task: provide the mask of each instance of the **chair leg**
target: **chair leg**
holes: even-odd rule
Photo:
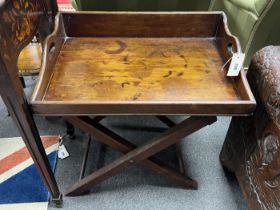
[[[75,139],[75,130],[74,126],[70,123],[66,121],[65,124],[66,122],[66,130],[67,136],[71,139]]]
[[[83,179],[77,182],[71,187],[66,191],[66,195],[70,196],[74,196],[79,195],[86,191],[90,189],[97,184],[114,175],[120,172],[124,169],[128,167],[129,165],[143,161],[146,164],[150,164],[150,157],[171,145],[176,143],[182,138],[216,121],[216,117],[191,117],[171,128],[166,131],[153,141],[143,146],[130,150],[127,154],[120,158],[114,161],[100,169]],[[197,189],[196,182],[189,180],[189,186]],[[97,135],[101,136],[103,132],[99,132]],[[125,145],[119,143],[120,146],[124,148]],[[71,118],[66,119],[71,121]],[[98,128],[97,131],[101,131]]]
[[[51,196],[53,201],[58,205],[62,203],[62,195],[59,189],[57,184],[44,148],[37,128],[31,112],[29,103],[27,101],[19,79],[14,77],[10,74],[14,69],[13,65],[8,67],[12,69],[6,69],[7,66],[2,62],[4,60],[0,59],[0,80],[5,82],[0,82],[1,97],[21,135],[26,147],[29,152],[40,175]]]
[[[52,197],[51,200],[58,206],[62,205],[62,195],[57,185],[54,175],[52,171],[40,137],[35,123],[33,118],[31,114],[27,108],[28,107],[25,103],[24,105],[14,100],[12,104],[10,97],[8,96],[2,96],[2,98],[7,107],[9,112],[20,132],[23,140],[34,162],[34,164],[37,168],[40,175]]]

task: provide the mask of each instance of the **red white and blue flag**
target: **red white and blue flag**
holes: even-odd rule
[[[0,141],[0,210],[12,210],[16,209],[25,210],[46,210],[48,203],[48,192],[36,168],[24,143],[21,138],[15,137],[17,138],[1,138]],[[46,136],[41,138],[52,168],[54,170],[57,157],[58,143],[58,136]]]

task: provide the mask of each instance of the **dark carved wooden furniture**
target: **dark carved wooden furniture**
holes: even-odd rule
[[[23,139],[46,186],[51,194],[53,201],[58,205],[62,202],[62,197],[51,169],[46,155],[37,129],[30,110],[30,107],[26,99],[18,74],[17,62],[18,56],[22,49],[30,42],[37,31],[41,32],[39,33],[43,40],[47,35],[51,33],[53,24],[54,16],[57,12],[57,6],[55,1],[29,0],[5,0],[0,2],[0,94],[20,132]]]
[[[84,178],[84,165],[82,168],[81,179],[68,189],[66,194],[74,196],[87,192],[90,188],[135,163],[140,163],[153,170],[168,177],[176,183],[188,188],[197,189],[197,182],[183,175],[183,168],[177,171],[168,167],[153,156],[167,147],[177,143],[184,137],[216,121],[216,115],[247,115],[253,112],[256,104],[243,71],[236,77],[225,77],[229,65],[224,65],[232,56],[232,52],[241,52],[238,40],[230,34],[224,14],[220,12],[192,13],[153,13],[105,12],[58,13],[55,19],[53,30],[41,26],[41,21],[50,27],[52,21],[44,17],[45,12],[37,13],[49,9],[48,5],[41,5],[42,1],[9,0],[5,2],[0,11],[1,17],[5,17],[1,23],[1,55],[0,64],[1,94],[19,128],[27,144],[31,144],[30,149],[54,198],[59,198],[59,192],[41,146],[40,139],[32,115],[55,116],[62,116],[70,123],[80,128],[102,142],[123,153],[123,156]],[[143,146],[137,147],[98,122],[106,115],[153,115],[171,127],[159,136]],[[19,81],[15,75],[17,71],[16,63],[17,55],[11,51],[19,52],[30,40],[37,29],[44,39],[42,66],[38,81],[29,104],[25,100]],[[28,5],[24,13],[20,13],[19,21],[26,21],[26,27],[13,27],[15,17],[9,18],[15,8],[19,10],[17,4],[23,2]],[[179,124],[175,124],[164,115],[186,115],[191,116]],[[94,114],[98,117],[91,118]]]
[[[251,86],[257,102],[257,107],[253,116],[245,117],[233,117],[220,157],[221,161],[227,169],[235,173],[248,204],[249,208],[253,210],[262,209],[262,210],[269,209],[280,209],[280,127],[280,47],[269,46],[259,51],[254,57],[250,66],[248,74],[248,79]]]

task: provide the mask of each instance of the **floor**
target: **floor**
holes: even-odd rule
[[[132,167],[120,174],[111,178],[95,187],[90,194],[77,197],[64,197],[64,202],[63,209],[67,210],[102,209],[110,210],[119,209],[150,209],[154,210],[159,209],[185,210],[183,209],[224,210],[243,210],[247,209],[246,205],[235,177],[231,174],[224,171],[219,161],[219,153],[231,118],[219,117],[216,123],[203,129],[184,139],[181,144],[183,152],[186,169],[188,175],[199,182],[199,190],[186,190],[175,186],[163,177],[159,176],[153,172],[138,165]],[[155,118],[146,116],[140,117],[132,116],[130,117],[108,117],[102,123],[121,135],[139,145],[142,144],[166,129],[164,125]],[[75,140],[65,138],[64,143],[70,154],[70,157],[63,160],[58,161],[55,174],[60,188],[63,191],[78,179],[82,157],[86,142],[87,136],[77,129]],[[114,159],[122,155],[94,140],[91,146],[90,158],[87,169],[87,174]],[[35,117],[41,135],[61,135],[65,134],[65,127],[63,121],[57,118],[47,120],[43,118]],[[10,137],[19,136],[17,130],[10,117],[9,117],[3,103],[0,98],[0,137]],[[175,161],[174,148],[169,148],[165,153],[159,155],[161,159],[172,165]],[[29,96],[35,83],[35,78],[26,78],[27,86],[26,91]],[[171,118],[179,122],[182,117]],[[49,209],[57,209],[53,206],[49,205]]]

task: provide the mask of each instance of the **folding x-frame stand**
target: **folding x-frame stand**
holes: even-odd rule
[[[121,152],[125,155],[89,175],[84,177],[85,166],[87,157],[88,149],[87,149],[82,166],[80,180],[78,181],[66,191],[66,196],[75,196],[83,194],[89,191],[94,186],[108,178],[120,172],[132,164],[139,163],[156,172],[167,177],[177,184],[189,189],[197,189],[197,182],[188,177],[183,174],[184,173],[182,161],[182,158],[179,158],[180,171],[178,172],[171,168],[154,157],[155,154],[170,146],[179,142],[183,138],[202,128],[215,122],[218,118],[209,116],[205,117],[193,116],[177,124],[174,123],[166,117],[162,116],[157,116],[157,118],[170,127],[170,128],[154,139],[143,146],[137,147],[133,144],[110,130],[99,123],[104,117],[97,117],[93,119],[86,117],[64,117],[64,119],[75,127],[79,128],[93,137],[116,150]],[[180,151],[178,144],[177,147],[177,151]]]

